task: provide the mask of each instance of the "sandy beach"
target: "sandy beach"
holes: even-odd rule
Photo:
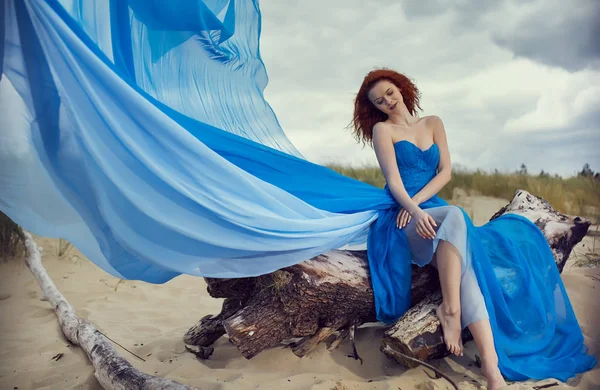
[[[153,285],[137,281],[122,281],[105,273],[72,248],[58,257],[59,240],[36,237],[36,241],[43,249],[43,264],[59,290],[74,308],[79,316],[90,321],[107,336],[138,356],[116,345],[120,354],[142,371],[203,389],[311,389],[315,390],[346,389],[451,389],[444,379],[431,380],[423,367],[408,370],[389,359],[378,350],[384,327],[369,325],[359,328],[356,336],[358,352],[364,360],[363,364],[347,356],[351,352],[350,343],[347,339],[335,350],[329,353],[323,345],[313,355],[300,359],[283,346],[270,349],[249,360],[242,357],[233,344],[223,337],[216,342],[214,354],[208,360],[200,361],[185,349],[182,338],[186,331],[205,315],[219,313],[222,300],[209,297],[204,279],[183,275],[163,285]],[[22,260],[13,260],[0,265],[0,389],[100,389],[91,364],[81,349],[68,343],[63,335],[54,312],[47,302],[40,300],[42,292]],[[564,282],[591,352],[600,360],[600,268],[586,265],[586,253],[600,253],[600,237],[593,234],[594,225],[588,235],[574,250],[562,275]],[[464,357],[448,357],[431,363],[460,383],[461,389],[481,389],[485,381],[475,363],[476,348],[473,342],[468,342]],[[465,194],[454,202],[464,207],[477,225],[482,224],[501,207],[507,204],[507,200]],[[591,371],[551,388],[600,389],[600,365]],[[534,382],[512,384],[509,388],[533,388]],[[556,380],[544,380],[536,385],[551,384]]]

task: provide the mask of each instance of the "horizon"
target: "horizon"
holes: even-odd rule
[[[497,174],[504,175],[513,175],[520,174],[520,169],[522,168],[511,170],[501,170],[494,168],[470,168],[458,163],[453,163],[452,167],[452,171],[455,172],[468,174],[483,173],[489,175]],[[565,180],[579,177],[585,166],[587,164],[590,170],[589,164],[585,163],[578,172],[570,176],[564,176],[557,173],[552,173],[543,169],[538,172],[531,172],[525,165],[526,171],[523,175],[532,176],[540,176],[542,173],[547,174],[554,178],[555,177]],[[367,163],[364,165],[348,165],[335,162],[329,162],[322,164],[328,167],[337,167],[360,170],[363,169],[381,169],[377,163]],[[594,171],[592,168],[592,178],[595,174],[600,176],[600,171]]]

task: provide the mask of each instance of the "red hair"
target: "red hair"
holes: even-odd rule
[[[412,81],[407,77],[395,71],[385,68],[373,70],[366,75],[358,92],[354,102],[354,110],[353,119],[349,127],[353,127],[353,135],[357,141],[366,144],[372,145],[372,132],[375,124],[386,120],[388,116],[375,107],[368,97],[368,93],[375,84],[382,80],[386,80],[394,84],[401,92],[404,103],[409,111],[413,116],[418,117],[416,108],[422,109],[419,104],[420,92]]]

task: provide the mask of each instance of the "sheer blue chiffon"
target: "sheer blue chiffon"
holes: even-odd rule
[[[396,230],[392,221],[398,206],[389,192],[341,175],[305,160],[288,140],[262,94],[268,79],[259,54],[260,14],[257,2],[226,0],[203,1],[73,0],[8,0],[1,6],[4,38],[0,47],[2,75],[0,86],[0,209],[23,227],[41,235],[68,239],[99,267],[117,277],[163,283],[182,273],[210,277],[244,277],[265,274],[336,248],[367,241],[378,316],[384,322],[400,317],[409,306],[410,258],[405,232]],[[582,336],[545,238],[533,223],[522,217],[509,214],[476,229],[465,214],[470,254],[494,331],[503,373],[511,379],[556,377],[563,380],[596,364],[586,351]],[[420,155],[399,153],[399,164],[408,192],[415,193],[435,175],[435,146]],[[421,206],[425,208],[448,204],[436,196]]]
[[[376,218],[376,210],[394,201],[379,189],[340,175],[329,169],[185,116],[153,98],[134,84],[111,63],[56,2],[8,2],[4,73],[10,83],[3,83],[2,92],[11,97],[2,107],[5,126],[6,163],[2,164],[2,193],[3,211],[17,222],[39,234],[64,237],[70,240],[97,264],[116,276],[162,283],[181,273],[217,277],[235,277],[260,275],[304,260],[348,243],[364,242],[371,222]],[[56,195],[28,200],[24,193],[50,193]],[[14,175],[11,171],[18,165],[23,175]]]

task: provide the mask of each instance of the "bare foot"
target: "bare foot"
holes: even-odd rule
[[[487,390],[496,390],[508,385],[507,384],[501,374],[497,364],[493,364],[489,363],[482,359],[482,364],[481,368],[482,374],[486,377],[487,381]]]
[[[444,309],[443,304],[442,304],[437,307],[436,312],[442,326],[445,344],[446,344],[448,351],[458,356],[463,356],[463,346],[461,332],[460,311],[454,313],[450,313]]]

